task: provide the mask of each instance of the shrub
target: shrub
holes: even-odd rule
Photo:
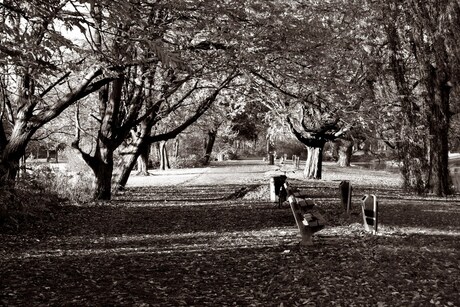
[[[171,159],[170,163],[172,168],[194,168],[203,166],[203,158],[195,154],[191,154],[186,157],[179,157]]]
[[[81,158],[80,155],[70,148],[66,148],[61,154],[61,155],[66,163],[52,164],[32,164],[25,180],[36,189],[40,189],[55,193],[61,197],[76,202],[85,202],[90,200],[92,189],[93,175],[92,171]]]
[[[27,180],[21,179],[16,184],[14,189],[6,187],[0,188],[0,232],[16,232],[21,228],[26,227],[31,224],[42,223],[54,217],[53,212],[59,203],[63,201],[58,194],[48,190],[45,185],[37,181],[32,182]]]

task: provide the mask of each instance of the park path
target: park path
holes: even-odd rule
[[[268,182],[269,176],[281,168],[279,165],[268,165],[268,163],[261,160],[237,160],[233,161],[214,162],[208,167],[186,169],[154,170],[149,170],[150,176],[131,176],[126,187],[166,186],[188,186],[211,185],[240,184]]]

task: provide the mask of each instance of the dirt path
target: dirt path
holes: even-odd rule
[[[137,176],[133,173],[128,182],[126,187],[188,186],[213,185],[237,184],[242,185],[250,183],[263,184],[268,184],[270,176],[284,174],[291,179],[303,180],[303,167],[295,170],[290,160],[284,164],[268,165],[268,163],[261,160],[234,160],[236,161],[214,162],[208,167],[203,168],[181,169],[172,169],[164,171],[156,170],[149,170],[150,176]],[[323,179],[316,182],[325,183],[333,181],[339,182],[343,180],[349,180],[353,185],[362,186],[389,187],[397,188],[402,184],[398,174],[384,171],[374,171],[358,167],[344,168],[338,168],[333,162],[323,162]]]
[[[131,176],[126,187],[157,186],[173,186],[215,185],[236,184],[242,184],[260,182],[268,180],[268,172],[274,171],[281,168],[277,165],[269,165],[265,162],[261,160],[239,160],[235,161],[213,162],[210,167],[186,169],[172,169],[163,171],[157,170],[148,171],[152,176]]]

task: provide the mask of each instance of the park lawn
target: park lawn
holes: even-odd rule
[[[18,230],[0,234],[0,306],[45,306],[54,305],[77,306],[379,306],[460,306],[460,202],[457,197],[442,199],[430,197],[422,198],[403,193],[391,185],[370,185],[360,181],[354,188],[353,209],[350,215],[344,214],[339,202],[336,176],[329,180],[313,181],[290,180],[292,184],[308,192],[323,209],[329,222],[327,227],[315,235],[313,247],[301,247],[298,243],[300,239],[289,205],[278,208],[266,199],[268,186],[258,181],[251,184],[199,185],[155,187],[132,187],[109,203],[78,205],[66,202],[50,209],[45,217],[38,217]],[[367,234],[363,229],[359,206],[361,197],[367,193],[376,193],[379,200],[380,228],[378,236]],[[369,171],[367,175],[378,180],[390,174]]]

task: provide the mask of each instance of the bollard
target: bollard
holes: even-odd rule
[[[378,204],[376,196],[372,194],[373,195],[368,195],[366,194],[362,199],[362,210],[364,226],[365,230],[374,234],[376,234],[378,229]]]

